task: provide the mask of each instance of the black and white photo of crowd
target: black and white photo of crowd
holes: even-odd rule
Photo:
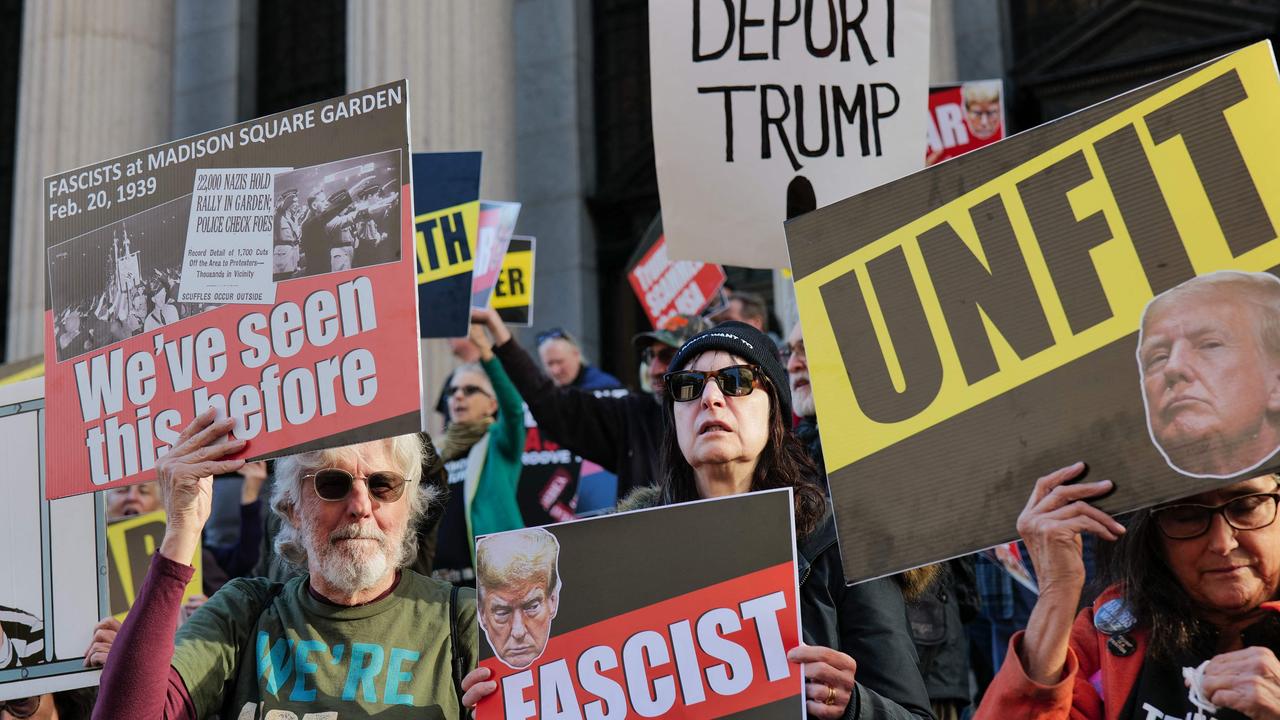
[[[376,154],[342,160],[280,173],[275,176],[276,201],[273,255],[273,280],[280,281],[397,261],[400,257],[400,191],[401,185],[400,150],[392,150]]]
[[[54,319],[55,340],[59,362],[177,321],[208,309],[210,305],[175,302],[183,259],[191,196],[187,195],[56,245],[48,250],[48,273]]]

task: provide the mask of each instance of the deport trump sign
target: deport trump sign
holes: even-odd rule
[[[1261,43],[789,222],[787,232],[820,424],[824,446],[848,580],[861,580],[997,544],[1015,537],[1014,522],[1038,476],[1083,459],[1092,477],[1113,479],[1117,490],[1099,504],[1113,514],[1150,505],[1273,469],[1280,442],[1280,282],[1274,274],[1280,264],[1280,151],[1275,141],[1275,119],[1280,113],[1280,86],[1270,43]]]

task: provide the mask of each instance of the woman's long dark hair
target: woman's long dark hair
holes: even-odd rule
[[[1126,521],[1127,531],[1109,552],[1110,559],[1105,569],[1106,585],[1119,584],[1124,600],[1140,625],[1150,629],[1148,655],[1160,661],[1171,662],[1181,661],[1188,655],[1212,654],[1218,630],[1200,617],[1188,594],[1173,574],[1167,563],[1159,529],[1150,510],[1140,510]]]
[[[789,428],[790,418],[781,418],[776,391],[766,377],[762,377],[763,389],[768,393],[770,402],[768,438],[755,466],[750,491],[790,487],[793,491],[795,522],[798,539],[803,540],[816,529],[826,513],[826,497],[815,481],[818,471],[805,449]],[[681,503],[700,499],[694,477],[694,472],[680,450],[674,420],[674,400],[667,391],[663,398],[665,428],[662,445],[662,461],[661,500],[663,504]]]

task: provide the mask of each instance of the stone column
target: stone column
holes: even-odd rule
[[[498,200],[516,199],[515,139],[516,135],[514,0],[421,1],[417,0],[349,0],[348,7],[347,85],[350,91],[404,78],[408,78],[412,149],[416,151],[483,150],[481,197]],[[423,341],[422,366],[424,405],[434,433],[441,427],[431,409],[446,378],[457,364],[444,341]]]
[[[7,360],[18,360],[43,352],[43,319],[45,284],[42,181],[45,176],[164,142],[169,138],[172,88],[173,3],[163,0],[49,0],[26,3],[24,10],[14,185]]]

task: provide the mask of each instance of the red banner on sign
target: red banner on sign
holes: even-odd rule
[[[647,242],[641,241],[643,250],[638,260],[633,260],[627,274],[629,282],[654,328],[660,328],[667,319],[678,314],[698,314],[708,306],[726,281],[726,275],[721,265],[692,261],[673,261],[668,258],[666,241],[661,229],[661,218],[654,221],[646,235]]]
[[[1003,139],[1005,135],[1003,94],[1001,80],[984,80],[931,88],[929,99],[929,118],[926,128],[927,140],[926,167]]]

